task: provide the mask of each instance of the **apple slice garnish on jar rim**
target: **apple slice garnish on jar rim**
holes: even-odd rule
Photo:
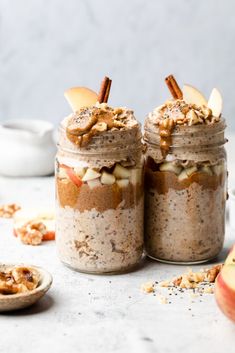
[[[183,95],[183,99],[186,103],[191,104],[195,104],[199,106],[207,106],[207,100],[199,90],[192,86],[187,84],[185,84],[182,89]]]
[[[65,91],[64,95],[69,104],[73,111],[74,112],[78,111],[83,107],[87,107],[95,105],[98,100],[98,96],[95,92],[88,88],[84,87],[74,87]]]
[[[218,117],[216,118],[220,117],[221,113],[222,113],[223,103],[222,96],[218,89],[214,87],[209,98],[207,106],[212,110],[212,112],[213,116]]]
[[[218,89],[214,87],[209,98],[208,103],[202,93],[197,89],[190,85],[185,84],[182,89],[183,93],[183,98],[187,104],[195,104],[199,106],[206,106],[212,110],[212,113],[214,117],[220,117],[221,113],[222,113],[223,103],[222,96]]]

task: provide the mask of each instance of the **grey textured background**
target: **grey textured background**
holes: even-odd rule
[[[0,82],[1,86],[0,103],[0,120],[20,117],[48,119],[57,123],[70,110],[63,96],[64,89],[77,85],[83,85],[98,90],[99,84],[104,75],[110,75],[113,81],[110,103],[114,105],[124,105],[135,109],[137,118],[143,120],[147,112],[167,98],[168,93],[163,80],[167,74],[174,73],[180,84],[189,83],[199,88],[208,96],[212,87],[217,86],[224,94],[224,115],[228,118],[229,127],[235,129],[235,120],[232,115],[235,110],[234,92],[235,82],[235,22],[234,17],[235,1],[230,0],[69,0],[0,0]]]

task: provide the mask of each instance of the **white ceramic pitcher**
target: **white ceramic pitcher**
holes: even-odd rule
[[[10,120],[0,124],[0,174],[7,176],[42,176],[52,174],[54,170],[54,159],[56,151],[56,148],[54,140],[54,128],[52,124],[46,121],[40,120],[19,119],[17,120]]]

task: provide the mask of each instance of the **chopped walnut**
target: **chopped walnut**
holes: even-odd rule
[[[42,222],[30,221],[26,223],[21,227],[16,229],[16,233],[24,244],[33,245],[37,245],[41,244],[43,237],[46,233],[47,232],[46,227]]]
[[[198,285],[205,282],[206,283],[214,283],[216,278],[220,271],[223,265],[219,264],[214,266],[209,269],[203,270],[198,272],[194,272],[190,269],[185,273],[175,278],[170,281],[164,281],[159,284],[163,287],[173,287],[171,286],[189,289],[193,289],[198,287]]]
[[[146,283],[141,286],[142,291],[146,293],[150,293],[154,292],[154,283],[150,282],[148,282]]]
[[[172,101],[168,101],[164,104],[159,107],[155,108],[154,111],[149,114],[149,118],[152,118],[156,124],[160,126],[164,121],[169,119],[173,120],[176,125],[186,125],[191,126],[197,124],[213,124],[219,121],[221,117],[213,117],[211,109],[205,106],[198,106],[195,104],[188,104],[183,100],[177,99]]]
[[[186,118],[188,119],[188,125],[190,126],[198,123],[199,122],[199,118],[196,112],[192,109],[186,114]]]
[[[222,264],[218,264],[207,270],[206,271],[205,279],[210,282],[214,283],[217,276],[221,270],[223,266]]]
[[[0,217],[5,218],[12,218],[17,211],[21,209],[21,207],[15,204],[10,204],[6,205],[0,206]]]
[[[98,122],[100,123],[96,123],[94,126],[93,124],[92,131],[101,132],[106,131],[107,129],[107,124],[104,122]]]
[[[161,287],[169,287],[170,286],[170,282],[168,281],[162,281],[160,284]]]

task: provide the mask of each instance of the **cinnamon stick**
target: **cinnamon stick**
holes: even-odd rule
[[[165,78],[165,81],[174,99],[181,99],[183,98],[183,94],[178,84],[173,75],[169,75],[169,76]]]
[[[101,103],[107,103],[108,101],[110,91],[112,80],[105,76],[101,84],[101,85],[98,97],[98,102]]]

